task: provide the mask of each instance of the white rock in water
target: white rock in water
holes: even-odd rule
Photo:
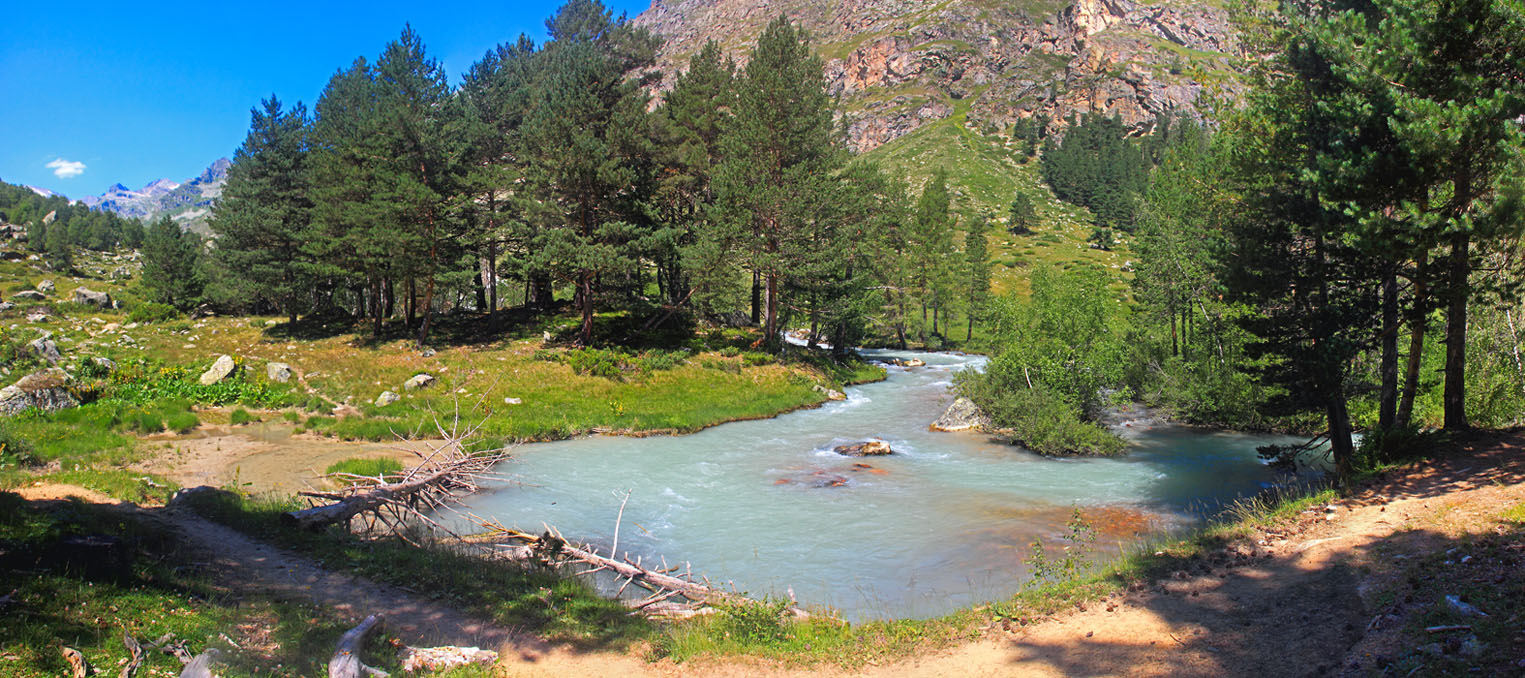
[[[201,375],[199,381],[203,385],[212,385],[220,382],[227,378],[236,368],[236,362],[228,355],[221,355],[206,372]]]

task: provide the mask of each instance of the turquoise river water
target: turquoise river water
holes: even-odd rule
[[[984,358],[940,353],[864,351],[869,358],[914,357],[927,361],[926,368],[890,368],[887,380],[847,389],[848,399],[766,420],[729,423],[690,435],[641,438],[602,436],[521,446],[501,471],[514,481],[470,498],[468,510],[535,533],[552,524],[570,539],[609,545],[624,494],[630,492],[620,529],[619,549],[652,561],[689,562],[695,572],[755,596],[792,594],[806,607],[833,607],[846,619],[934,616],[1015,593],[1027,577],[1028,544],[1040,536],[1053,544],[1078,506],[1099,531],[1098,548],[1113,551],[1140,532],[1176,529],[1202,519],[1225,502],[1260,491],[1280,478],[1257,459],[1254,447],[1285,438],[1204,431],[1140,419],[1121,428],[1132,445],[1128,456],[1114,459],[1051,459],[972,433],[938,433],[927,429],[953,399],[947,388],[957,370],[982,367]],[[833,446],[871,439],[886,440],[895,455],[854,460],[832,453]]]

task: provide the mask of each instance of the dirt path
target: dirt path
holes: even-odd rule
[[[331,464],[349,458],[394,458],[406,465],[417,464],[417,457],[408,450],[425,450],[426,442],[380,443],[341,441],[308,434],[292,435],[292,426],[282,423],[261,423],[243,427],[206,427],[192,435],[150,439],[152,454],[135,467],[167,477],[184,487],[204,485],[216,487],[238,486],[249,492],[287,495],[321,486],[320,477]]]

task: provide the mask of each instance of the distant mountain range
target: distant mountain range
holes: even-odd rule
[[[151,221],[167,214],[179,222],[183,229],[206,233],[206,222],[210,215],[212,206],[220,196],[227,181],[227,172],[232,163],[226,158],[219,158],[195,178],[179,183],[167,179],[158,179],[137,190],[132,190],[119,183],[110,187],[102,195],[85,197],[78,201],[93,209],[112,212],[124,217]]]

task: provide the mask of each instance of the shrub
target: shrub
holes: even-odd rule
[[[157,412],[144,411],[132,414],[128,422],[128,428],[144,434],[151,434],[160,432],[165,430],[165,423],[163,417]]]
[[[687,357],[686,353],[682,351],[671,351],[651,350],[641,354],[639,364],[642,369],[648,371],[662,371],[674,369],[684,363]]]
[[[747,352],[742,356],[743,362],[746,366],[760,366],[773,364],[778,361],[774,356],[766,353],[756,352]]]
[[[762,603],[741,603],[720,606],[717,623],[723,634],[740,644],[766,644],[775,643],[785,640],[789,631],[786,613],[788,602],[781,600],[776,602]]]
[[[137,305],[132,309],[127,318],[129,322],[144,323],[156,323],[178,318],[181,313],[171,305],[154,302],[145,302]]]
[[[230,423],[235,426],[243,425],[260,421],[259,419],[244,408],[237,408],[231,414],[230,419]]]
[[[196,428],[200,424],[200,420],[194,413],[186,411],[187,412],[178,412],[167,415],[164,420],[167,428],[177,433],[186,433]]]
[[[566,352],[563,356],[564,360],[576,374],[609,378],[618,378],[622,376],[626,356],[614,351],[599,349],[582,349]]]

